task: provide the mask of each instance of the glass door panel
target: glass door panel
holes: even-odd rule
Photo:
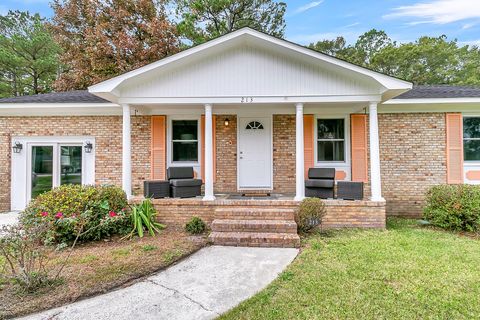
[[[60,146],[60,184],[82,184],[82,146]]]
[[[32,146],[32,161],[31,184],[31,199],[35,198],[40,194],[47,191],[51,190],[53,186],[53,146]]]

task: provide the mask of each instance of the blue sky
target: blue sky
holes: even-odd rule
[[[288,6],[286,17],[287,23],[286,38],[297,43],[305,44],[324,39],[332,39],[342,34],[350,42],[354,42],[359,35],[373,28],[385,30],[394,41],[405,42],[416,40],[420,35],[438,36],[445,34],[451,39],[457,38],[462,44],[475,44],[480,45],[480,0],[319,0],[284,0]],[[47,0],[1,0],[0,5],[0,13],[5,13],[10,9],[29,10],[47,16],[53,15]]]

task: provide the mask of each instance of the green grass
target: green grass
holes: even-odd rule
[[[220,319],[421,319],[480,319],[480,241],[450,233],[419,227],[411,220],[390,219],[387,231],[363,230],[345,230],[313,235],[304,241],[304,249],[293,263],[267,288],[221,317]]]
[[[158,247],[154,245],[146,244],[148,245],[144,245],[141,247],[142,251],[146,252],[153,251],[158,249]]]
[[[90,263],[91,262],[96,261],[100,258],[98,256],[94,255],[87,255],[83,257],[79,260],[79,263],[84,264]]]

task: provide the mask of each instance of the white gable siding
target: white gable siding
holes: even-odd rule
[[[379,85],[351,73],[347,74],[338,69],[334,70],[318,63],[314,64],[310,61],[294,58],[266,49],[245,45],[231,48],[214,55],[204,55],[191,62],[183,63],[179,62],[174,66],[152,72],[126,82],[122,85],[121,95],[125,97],[221,97],[260,96],[312,96],[335,95],[364,95],[379,94]]]

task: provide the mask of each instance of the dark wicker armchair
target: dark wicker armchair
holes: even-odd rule
[[[334,198],[335,174],[335,168],[310,168],[308,172],[308,178],[305,182],[305,197],[316,197],[324,199],[330,198]]]
[[[194,178],[194,172],[193,167],[171,167],[167,169],[167,178],[170,184],[171,192],[171,196],[174,198],[186,198],[200,196],[201,194],[201,190],[202,180]]]

